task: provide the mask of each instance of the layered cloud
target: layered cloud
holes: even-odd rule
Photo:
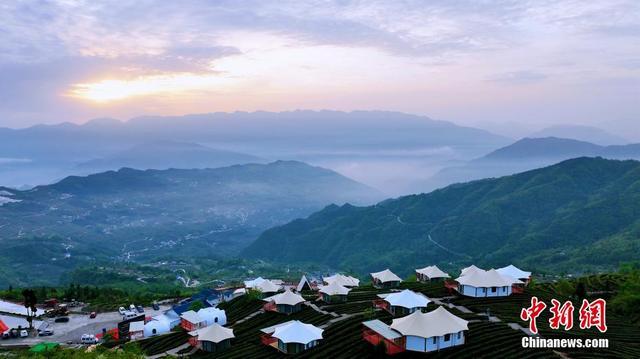
[[[38,122],[80,121],[89,117],[263,109],[278,110],[299,108],[390,109],[429,114],[471,124],[480,120],[534,120],[531,109],[545,105],[544,121],[597,121],[605,114],[629,121],[636,113],[630,99],[640,76],[640,7],[636,1],[501,1],[486,3],[474,1],[366,1],[61,1],[3,2],[0,6],[0,96],[5,100],[0,108],[0,125],[23,126]],[[606,83],[605,94],[589,86]]]

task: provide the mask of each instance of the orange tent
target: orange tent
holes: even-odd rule
[[[0,334],[3,333],[9,329],[7,325],[1,320],[0,321]]]

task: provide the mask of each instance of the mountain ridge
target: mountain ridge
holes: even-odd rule
[[[501,266],[512,262],[541,272],[558,271],[577,271],[617,267],[619,261],[639,259],[640,240],[640,162],[611,160],[584,157],[565,161],[548,167],[494,179],[487,179],[452,185],[426,194],[404,196],[366,207],[330,206],[305,218],[267,230],[242,253],[248,257],[283,262],[313,262],[364,273],[389,266],[404,273],[415,265],[437,264],[447,268],[474,263],[483,266]],[[315,248],[305,252],[300,248]]]
[[[374,203],[383,196],[375,190],[332,171],[297,161],[277,161],[267,164],[249,164],[210,169],[139,170],[127,168],[84,176],[69,176],[53,185],[43,185],[24,191],[0,188],[0,230],[0,263],[14,263],[10,273],[0,277],[0,285],[4,284],[22,270],[38,270],[43,272],[38,278],[44,283],[56,283],[57,276],[81,263],[90,264],[98,260],[112,262],[147,262],[169,257],[173,261],[203,257],[217,258],[234,255],[267,228],[307,215],[331,203]],[[35,247],[41,255],[27,256]]]

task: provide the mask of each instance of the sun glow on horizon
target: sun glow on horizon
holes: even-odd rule
[[[142,96],[168,94],[177,95],[191,91],[209,90],[213,87],[222,85],[229,86],[229,80],[216,74],[206,74],[183,73],[179,74],[168,74],[148,76],[143,76],[125,80],[117,79],[107,79],[94,82],[80,83],[73,86],[66,95],[72,97],[87,100],[98,103],[107,103]]]

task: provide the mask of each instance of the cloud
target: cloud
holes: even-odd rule
[[[530,70],[521,70],[523,71],[518,71],[501,73],[490,76],[487,80],[493,82],[508,84],[519,85],[535,83],[545,80],[548,76],[542,73]]]
[[[545,93],[553,100],[553,92],[581,84],[637,76],[638,49],[633,40],[639,36],[640,10],[635,0],[582,1],[578,0],[425,1],[415,0],[383,1],[266,1],[262,0],[226,1],[188,0],[178,2],[150,0],[94,1],[51,1],[29,0],[0,3],[0,96],[4,96],[0,112],[0,124],[47,121],[52,117],[69,115],[76,119],[85,114],[115,116],[110,107],[91,108],[62,96],[76,85],[115,80],[125,85],[138,78],[153,79],[159,86],[167,78],[198,76],[210,79],[210,86],[198,85],[188,101],[173,100],[174,112],[191,112],[192,108],[214,111],[237,104],[268,109],[305,107],[312,103],[317,108],[343,108],[363,104],[369,108],[383,108],[458,117],[456,108],[468,108],[470,118],[481,114],[469,107],[469,98],[453,103],[461,89],[475,93],[485,92],[489,86],[495,98],[513,90],[515,85],[538,84],[549,87]],[[120,106],[122,113],[135,115],[167,110],[156,101],[152,104],[141,99]],[[220,76],[225,78],[225,88],[216,87]],[[159,91],[146,91],[146,97],[155,96]],[[478,109],[493,106],[491,102],[478,105]],[[620,91],[631,91],[630,86],[619,86]]]

